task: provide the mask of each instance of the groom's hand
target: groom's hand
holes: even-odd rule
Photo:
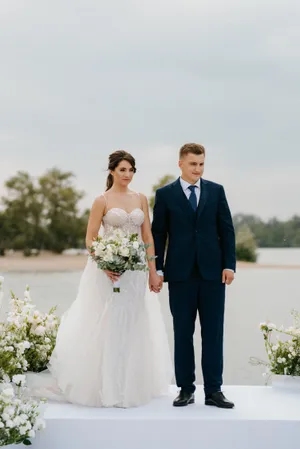
[[[222,273],[222,283],[225,283],[226,285],[230,285],[234,279],[234,272],[230,270],[224,269]]]

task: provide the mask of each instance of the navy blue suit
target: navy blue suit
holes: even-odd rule
[[[235,270],[236,266],[234,228],[223,186],[201,178],[201,192],[198,207],[195,212],[182,189],[179,178],[173,183],[157,190],[156,195],[153,216],[152,231],[154,239],[156,257],[156,269],[164,271],[164,280],[169,283],[170,308],[173,318],[175,349],[175,370],[177,386],[188,392],[194,392],[195,368],[193,338],[196,317],[198,311],[201,325],[202,347],[202,367],[205,393],[208,395],[221,389],[223,368],[223,326],[224,320],[225,286],[222,282],[222,272],[225,268]]]

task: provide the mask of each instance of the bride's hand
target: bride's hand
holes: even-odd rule
[[[117,273],[107,270],[103,270],[104,272],[109,278],[112,282],[118,281],[120,277],[121,276]]]

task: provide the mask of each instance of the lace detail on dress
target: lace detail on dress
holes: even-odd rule
[[[118,228],[124,232],[130,234],[134,233],[138,234],[141,240],[141,227],[144,221],[144,212],[139,208],[134,209],[132,212],[128,213],[123,209],[119,208],[113,208],[108,210],[106,214],[103,218],[104,236],[108,236]]]

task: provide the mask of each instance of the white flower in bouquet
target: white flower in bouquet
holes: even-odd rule
[[[121,247],[119,251],[119,255],[125,257],[125,258],[129,257],[130,251],[129,253],[129,248],[127,247]]]
[[[103,244],[102,246],[101,242],[98,247],[95,248],[95,256],[100,257],[104,255],[104,252],[105,248]]]
[[[36,401],[29,398],[23,394],[25,385],[25,376],[14,376],[11,383],[9,378],[5,375],[5,381],[0,382],[0,446],[3,446],[22,443],[29,446],[31,443],[30,438],[35,438],[36,432],[45,428],[45,422],[40,416],[40,404],[45,401]]]
[[[135,250],[138,250],[139,248],[139,242],[135,241],[134,241],[132,245]]]
[[[110,236],[106,237],[98,236],[89,249],[92,260],[96,262],[98,267],[103,270],[108,270],[121,275],[126,271],[148,271],[146,250],[149,246],[140,241],[138,234],[126,234],[117,228]],[[119,280],[114,285],[113,292],[120,292]]]
[[[103,257],[103,262],[105,262],[112,263],[113,261],[113,254],[109,252],[107,252]]]

